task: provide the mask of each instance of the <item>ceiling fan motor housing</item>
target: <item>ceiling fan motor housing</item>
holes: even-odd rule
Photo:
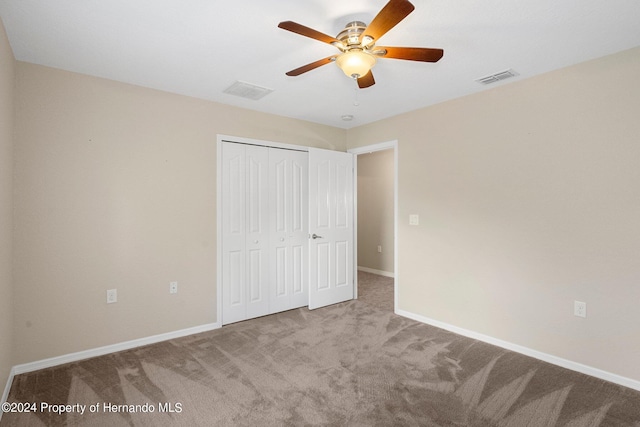
[[[357,79],[367,74],[376,62],[376,58],[370,54],[369,49],[372,45],[372,41],[365,37],[366,40],[371,46],[366,46],[366,44],[360,41],[360,37],[365,31],[367,26],[364,22],[358,21],[353,21],[348,23],[342,31],[336,37],[342,44],[344,48],[343,53],[336,57],[336,62],[346,75],[354,79]]]
[[[348,23],[342,31],[338,34],[336,38],[342,42],[344,46],[348,48],[355,47],[360,47],[360,35],[365,31],[367,27],[365,23],[360,21],[353,21]]]

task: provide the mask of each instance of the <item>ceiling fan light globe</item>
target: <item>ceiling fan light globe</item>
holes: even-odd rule
[[[358,78],[366,75],[376,63],[376,58],[370,54],[357,50],[343,53],[336,58],[336,63],[348,77],[357,79]]]

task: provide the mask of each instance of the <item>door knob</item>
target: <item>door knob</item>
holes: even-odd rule
[[[323,238],[323,237],[318,235],[314,233],[312,236],[312,240],[313,239]]]

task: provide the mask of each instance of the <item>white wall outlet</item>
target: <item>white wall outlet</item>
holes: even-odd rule
[[[579,317],[586,318],[587,312],[587,306],[586,302],[576,301],[574,301],[574,315]]]
[[[382,253],[382,246],[380,245],[377,246],[377,251],[378,253]]]
[[[178,282],[176,281],[171,281],[169,285],[169,293],[172,294],[176,294],[178,291]]]
[[[409,217],[409,225],[419,225],[419,215],[417,214],[411,214]]]
[[[106,291],[107,293],[107,302],[108,304],[117,302],[117,289],[110,289]]]

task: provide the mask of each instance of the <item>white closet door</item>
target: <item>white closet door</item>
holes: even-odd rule
[[[221,230],[222,323],[227,324],[308,305],[315,308],[353,298],[353,158],[351,154],[315,149],[305,152],[223,142],[221,146]],[[309,232],[316,237],[310,240]]]
[[[270,225],[271,241],[269,254],[271,270],[270,285],[270,312],[274,313],[304,306],[308,304],[308,153],[290,150],[270,149],[269,154]]]
[[[247,203],[246,210],[247,232],[246,237],[247,259],[247,318],[252,318],[269,314],[269,286],[268,282],[269,272],[269,217],[268,148],[256,146],[246,146],[247,183],[246,192]]]
[[[268,252],[269,248],[268,193],[268,149],[264,147],[227,143],[222,143],[222,247],[223,323],[225,324],[269,314],[269,265]]]

